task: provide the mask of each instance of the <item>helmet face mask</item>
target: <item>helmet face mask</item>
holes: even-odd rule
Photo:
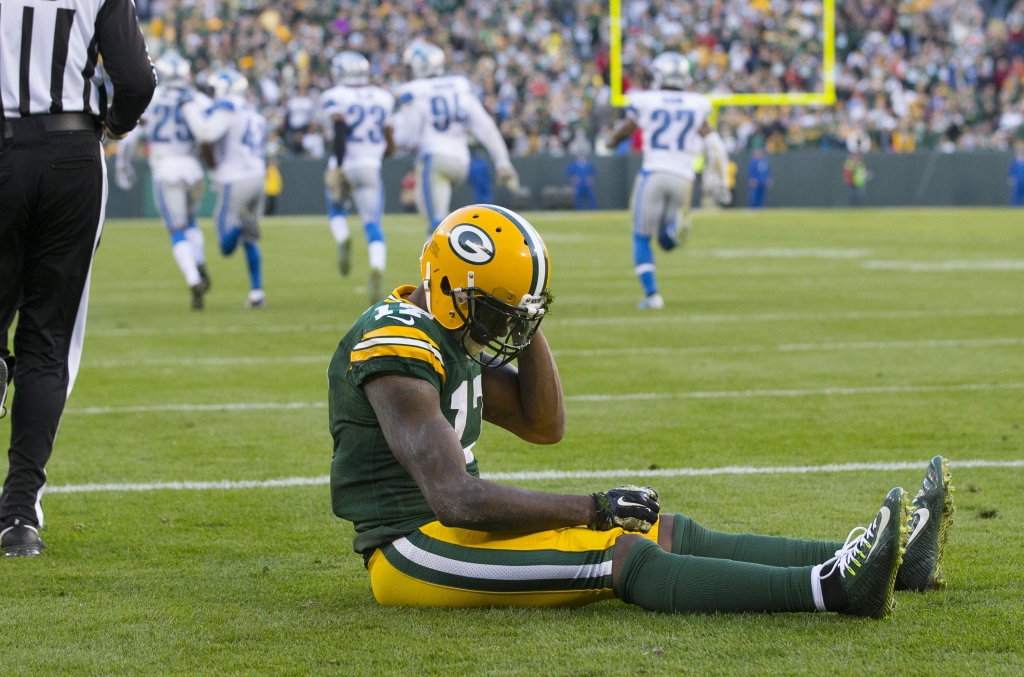
[[[479,288],[460,288],[451,291],[456,312],[465,324],[461,337],[461,343],[471,359],[486,367],[500,367],[515,359],[529,344],[544,315],[544,309],[528,309],[509,306]]]
[[[496,367],[509,363],[527,348],[552,299],[547,287],[550,275],[550,263],[544,243],[532,225],[513,212],[493,205],[473,205],[455,211],[440,224],[425,245],[421,259],[421,270],[428,309],[436,321],[454,333],[468,356],[483,366]]]

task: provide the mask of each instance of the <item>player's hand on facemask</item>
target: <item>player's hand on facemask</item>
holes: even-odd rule
[[[340,203],[351,194],[351,185],[348,178],[343,169],[339,168],[329,169],[325,172],[324,179],[325,185],[331,193],[332,199],[335,203]]]
[[[117,185],[121,190],[130,191],[134,186],[136,179],[136,174],[133,166],[129,162],[123,165],[119,163],[116,168],[115,180]]]
[[[587,526],[593,530],[606,531],[617,527],[628,531],[648,533],[658,518],[660,508],[657,492],[651,487],[642,487],[631,485],[624,485],[605,492],[592,494],[597,506],[597,513],[594,520]]]
[[[496,168],[497,182],[512,192],[518,191],[520,184],[518,175],[514,167],[510,163]]]

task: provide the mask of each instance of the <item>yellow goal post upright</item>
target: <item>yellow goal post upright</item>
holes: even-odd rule
[[[823,92],[773,93],[709,93],[713,106],[712,121],[717,117],[717,109],[724,106],[826,106],[835,104],[835,0],[822,0],[823,42],[822,72]],[[622,108],[628,104],[628,97],[623,93],[622,70],[622,0],[609,0],[609,34],[611,105]]]

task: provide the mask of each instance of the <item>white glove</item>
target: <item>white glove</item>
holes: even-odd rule
[[[514,193],[519,189],[520,185],[519,178],[514,166],[510,164],[499,166],[496,170],[497,181],[499,185],[503,186]]]
[[[727,206],[731,204],[733,198],[732,191],[725,187],[723,187],[717,191],[715,198],[717,202],[723,206]]]
[[[343,169],[339,167],[326,170],[324,177],[324,184],[331,193],[332,200],[337,204],[342,202],[351,195],[351,184]]]
[[[124,191],[130,191],[134,186],[136,179],[136,174],[133,166],[129,163],[123,165],[119,163],[116,168],[115,179],[117,186]]]

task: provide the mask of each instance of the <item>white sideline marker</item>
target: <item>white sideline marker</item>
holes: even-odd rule
[[[834,387],[815,389],[777,389],[726,391],[699,391],[681,392],[571,395],[563,398],[568,402],[593,402],[680,399],[717,399],[771,397],[793,397],[898,393],[919,393],[1012,390],[1024,389],[1024,383],[981,383],[974,384],[847,387]],[[121,407],[92,407],[65,410],[64,415],[91,415],[171,412],[217,412],[263,410],[293,410],[326,408],[327,402],[319,402],[192,404],[148,405]]]
[[[917,470],[925,468],[928,461],[908,462],[831,464],[815,466],[729,466],[713,468],[694,468],[576,471],[561,471],[555,470],[482,473],[481,477],[488,480],[507,481],[667,477],[698,477],[722,475],[755,475]],[[227,490],[265,488],[279,488],[329,485],[330,476],[294,477],[267,480],[223,481],[201,481],[89,484],[52,486],[45,489],[45,494],[95,493],[100,492],[141,492],[163,490]],[[1024,468],[1024,460],[968,460],[948,462],[951,468]]]

